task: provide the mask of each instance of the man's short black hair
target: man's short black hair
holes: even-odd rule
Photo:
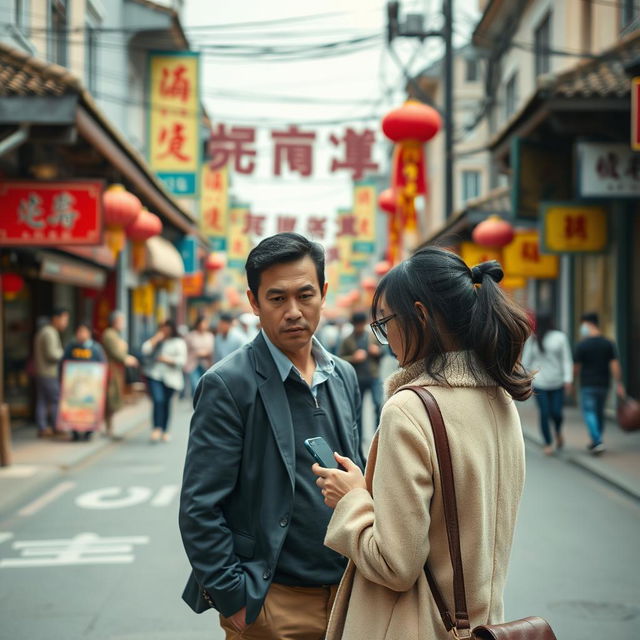
[[[595,312],[586,312],[588,313],[584,313],[581,317],[581,321],[584,322],[588,322],[596,326],[599,326],[599,317],[597,313]]]
[[[52,311],[51,317],[58,317],[69,313],[68,309],[64,307],[54,307]]]
[[[367,322],[367,315],[366,313],[361,311],[356,311],[358,312],[354,312],[351,319],[351,324],[356,325],[363,324]]]
[[[219,321],[227,322],[228,323],[232,323],[234,319],[234,315],[229,312],[222,312],[219,317]]]
[[[320,244],[311,241],[298,233],[284,232],[265,238],[250,252],[245,266],[249,288],[257,300],[262,272],[274,265],[298,261],[308,256],[312,259],[316,267],[318,282],[321,292],[324,287],[325,281],[325,259],[324,250]]]

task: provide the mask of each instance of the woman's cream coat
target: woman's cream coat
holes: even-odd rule
[[[448,638],[422,569],[427,560],[448,605],[453,612],[452,575],[433,434],[425,409],[416,393],[403,389],[388,400],[383,410],[379,429],[372,443],[366,473],[369,490],[353,490],[339,501],[328,528],[325,544],[350,559],[331,616],[326,640],[427,640]],[[450,387],[440,385],[426,375],[421,365],[414,365],[393,375],[388,384],[390,393],[410,383],[427,387],[439,403],[449,437],[456,488],[467,602],[472,625],[503,622],[503,593],[516,518],[524,480],[524,446],[518,413],[512,399],[488,378],[476,380],[469,373],[460,354],[451,354],[446,371]]]

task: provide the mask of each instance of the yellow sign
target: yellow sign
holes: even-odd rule
[[[228,174],[226,166],[219,170],[212,170],[209,164],[204,163],[201,170],[200,203],[200,227],[202,234],[208,237],[212,245],[212,251],[225,251],[226,247],[228,220]]]
[[[137,315],[143,315],[149,317],[153,315],[154,301],[154,287],[150,282],[134,289],[132,293],[132,301],[133,313]]]
[[[460,244],[460,255],[463,261],[470,267],[474,266],[481,263],[493,260],[502,261],[502,256],[501,251],[494,249],[483,247],[470,242],[464,242]]]
[[[149,54],[149,90],[150,102],[149,125],[149,165],[172,193],[182,196],[197,196],[197,177],[200,164],[201,148],[200,134],[199,61],[198,54],[193,52],[161,52]]]
[[[545,279],[555,279],[558,275],[558,265],[559,261],[557,255],[545,255],[540,252],[539,241],[539,235],[537,231],[517,231],[514,240],[510,244],[503,248],[503,269],[511,277],[518,276]]]
[[[227,253],[227,266],[232,269],[243,269],[251,247],[249,236],[247,232],[247,220],[249,213],[249,207],[246,205],[236,205],[230,209],[229,216],[228,248]]]
[[[551,252],[596,252],[604,250],[607,244],[607,212],[605,208],[595,205],[565,204],[549,204],[544,207],[544,248]]]
[[[355,227],[356,235],[353,248],[355,254],[367,261],[369,256],[375,253],[376,241],[376,216],[377,204],[376,189],[374,184],[370,182],[361,182],[355,184],[354,188],[353,205],[353,214],[355,218]]]
[[[504,289],[513,290],[518,289],[522,289],[526,287],[527,282],[526,278],[518,276],[505,276],[503,280],[500,282],[500,286]]]

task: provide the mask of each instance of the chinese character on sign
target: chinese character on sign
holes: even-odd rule
[[[74,199],[72,195],[66,192],[62,192],[62,193],[55,195],[53,199],[53,214],[46,220],[52,225],[59,225],[66,229],[72,229],[76,220],[79,215],[79,213],[73,209]]]
[[[627,170],[626,170],[625,174],[633,178],[633,180],[640,180],[640,155],[634,155],[630,157]]]
[[[596,168],[598,175],[602,178],[619,178],[620,176],[618,170],[619,159],[617,153],[610,152],[602,155],[598,158]]]
[[[566,239],[580,238],[578,239],[587,240],[587,234],[586,217],[583,215],[578,215],[574,216],[568,215],[565,218],[564,234]]]
[[[274,152],[274,174],[278,176],[282,175],[282,167],[283,159],[288,165],[290,170],[299,172],[303,176],[310,176],[313,168],[313,144],[316,134],[312,132],[305,132],[301,131],[295,126],[290,126],[288,130],[284,131],[272,131],[272,137],[275,141]]]
[[[114,537],[103,538],[93,533],[81,533],[73,538],[36,541],[26,541],[13,543],[12,547],[21,552],[21,557],[15,558],[7,558],[0,560],[0,568],[15,568],[107,564],[124,564],[133,562],[134,556],[132,552],[135,545],[147,544],[150,539],[146,536]]]
[[[213,206],[203,212],[204,220],[206,226],[213,230],[221,233],[225,231],[222,223],[221,214],[220,208],[217,206]]]
[[[297,218],[292,216],[288,216],[280,215],[277,219],[277,233],[288,232],[294,232],[297,224]]]
[[[334,246],[328,249],[326,255],[326,259],[328,263],[330,263],[339,260],[339,248]]]
[[[183,147],[187,139],[184,132],[184,123],[174,123],[171,133],[167,127],[163,127],[160,132],[159,139],[160,146],[166,145],[166,151],[157,157],[161,159],[172,156],[183,162],[190,162],[190,157],[184,154]]]
[[[356,217],[353,215],[343,215],[338,218],[338,225],[339,227],[337,233],[338,236],[357,236],[356,221]]]
[[[311,236],[323,240],[326,235],[326,231],[325,227],[326,223],[326,218],[322,217],[309,217],[307,224],[307,233]]]
[[[211,157],[211,170],[220,169],[228,164],[229,160],[233,158],[235,171],[242,174],[252,174],[255,168],[255,162],[251,159],[244,164],[241,162],[243,157],[254,158],[257,150],[245,146],[255,143],[255,129],[248,127],[232,127],[228,133],[224,124],[219,124],[214,132],[212,131],[209,144],[209,153]]]
[[[255,235],[260,236],[265,236],[264,225],[266,221],[266,216],[262,215],[255,215],[248,213],[245,219],[245,225],[242,231],[243,234]]]
[[[30,192],[27,200],[24,199],[20,200],[18,215],[18,220],[33,229],[41,229],[45,224],[43,220],[36,219],[44,214],[41,207],[42,203],[42,198],[36,194]]]
[[[190,83],[186,76],[187,70],[184,65],[180,65],[174,68],[173,73],[166,67],[162,69],[162,78],[160,84],[160,96],[167,98],[177,98],[183,102],[187,102],[190,92]]]
[[[535,262],[540,262],[539,248],[537,242],[523,242],[521,248],[521,257],[525,260]]]
[[[333,134],[330,136],[330,140],[336,147],[343,141],[345,145],[345,155],[343,160],[333,159],[331,165],[331,173],[341,169],[349,169],[353,171],[352,178],[355,180],[361,179],[366,171],[376,171],[379,165],[372,160],[373,145],[375,142],[375,135],[373,130],[365,129],[361,134],[350,128],[347,128],[344,138],[339,138]]]

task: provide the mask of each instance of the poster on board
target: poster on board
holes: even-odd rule
[[[57,423],[57,430],[86,432],[99,429],[104,418],[105,408],[107,376],[107,363],[86,361],[69,361],[63,362],[60,396]]]

